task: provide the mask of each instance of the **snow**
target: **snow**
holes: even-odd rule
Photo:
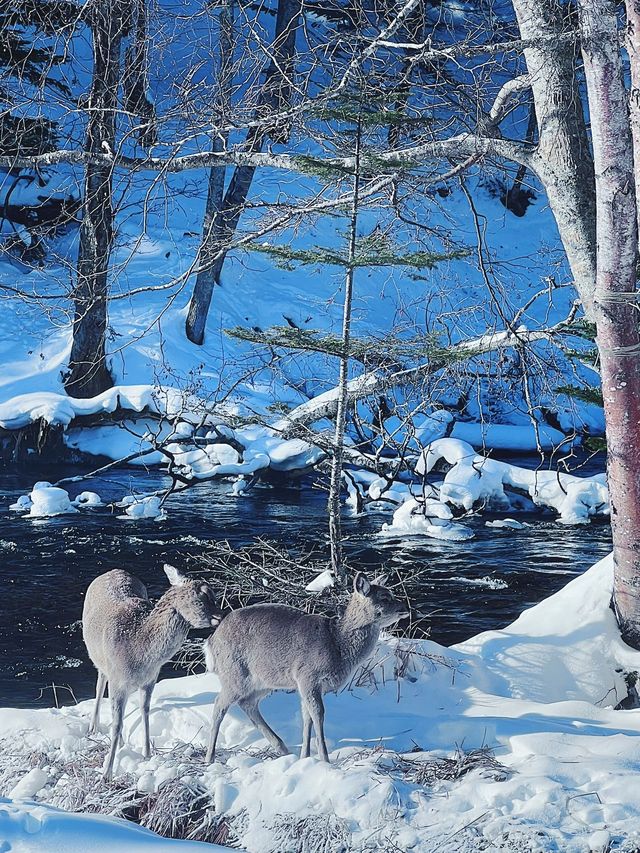
[[[52,486],[48,484],[37,483],[33,489],[29,496],[30,502],[29,517],[47,517],[75,513],[79,510],[71,503],[68,492],[61,488]]]
[[[52,425],[68,426],[74,418],[103,412],[110,413],[120,408],[141,412],[145,409],[157,413],[165,413],[170,416],[181,412],[193,402],[190,395],[185,395],[178,390],[170,387],[165,388],[152,385],[123,385],[114,387],[92,398],[84,399],[72,398],[63,393],[45,392],[41,391],[17,395],[0,404],[0,427],[7,429],[17,429],[41,419]]]
[[[157,752],[145,761],[136,698],[131,699],[125,722],[127,746],[121,750],[116,773],[132,773],[140,790],[154,791],[166,780],[193,772],[213,796],[218,814],[224,814],[239,831],[241,848],[252,853],[285,852],[286,822],[307,820],[317,836],[319,821],[339,821],[355,849],[461,853],[484,850],[534,850],[543,853],[588,853],[608,844],[614,849],[630,851],[640,842],[637,770],[640,763],[640,710],[613,710],[626,693],[623,673],[640,670],[640,654],[622,643],[609,603],[612,586],[612,559],[608,556],[555,595],[528,610],[504,630],[486,632],[448,649],[429,641],[381,639],[367,679],[353,681],[349,689],[327,697],[326,731],[333,762],[327,766],[313,757],[300,761],[294,755],[272,758],[262,752],[265,742],[236,707],[226,717],[220,736],[221,760],[206,768],[199,757],[189,758],[191,746],[203,746],[218,681],[213,674],[160,681],[154,694],[151,717],[152,736]],[[148,834],[114,820],[93,815],[66,815],[37,802],[3,803],[0,809],[0,837],[19,850],[103,850],[120,842],[132,851],[152,842]],[[32,798],[51,797],[65,782],[51,769],[61,756],[78,760],[96,744],[86,738],[92,702],[55,710],[0,709],[0,738],[20,737],[26,748],[46,751],[51,779],[25,773],[24,788]],[[490,746],[505,771],[496,776],[479,768],[457,778],[437,778],[423,784],[393,767],[418,767],[453,755],[460,744],[464,750]],[[278,692],[263,702],[265,716],[293,750],[300,742],[301,722],[296,695]],[[398,681],[396,654],[410,664]],[[38,847],[18,846],[34,842],[27,827],[36,826]],[[64,844],[76,832],[78,848]]]
[[[539,447],[544,450],[549,450],[566,442],[566,436],[561,432],[544,423],[522,425],[477,423],[456,421],[450,434],[452,438],[459,439],[475,447],[497,450],[508,450],[517,452],[536,451]]]
[[[424,502],[420,502],[414,498],[408,498],[394,513],[392,523],[382,525],[381,535],[390,536],[415,535],[425,535],[442,540],[463,541],[473,538],[474,534],[471,529],[461,524],[451,521],[451,510],[445,504],[438,501],[428,499]]]
[[[587,524],[593,516],[607,516],[609,512],[609,500],[605,473],[583,478],[554,471],[527,469],[478,455],[468,443],[453,438],[443,438],[435,441],[424,450],[416,466],[417,474],[428,474],[441,459],[451,466],[439,488],[441,500],[469,511],[481,501],[496,509],[510,509],[511,503],[504,487],[509,487],[528,493],[536,506],[551,508],[557,512],[562,524]]]
[[[164,839],[145,829],[122,819],[93,815],[73,814],[40,804],[18,803],[0,798],[0,835],[1,849],[15,853],[113,853],[113,851],[150,850],[154,853],[206,853],[222,853],[229,849],[214,845]]]
[[[99,494],[89,491],[83,491],[78,494],[72,502],[75,507],[98,507],[104,505]]]
[[[158,521],[163,521],[166,517],[162,505],[161,498],[155,495],[141,496],[127,495],[123,499],[118,505],[126,507],[124,515],[117,516],[119,519],[128,521],[132,520],[151,519]]]
[[[335,581],[332,570],[325,570],[319,574],[305,586],[305,591],[309,593],[321,593],[326,589],[334,586]]]
[[[9,796],[13,799],[31,799],[49,782],[49,776],[47,772],[41,768],[36,767],[30,770],[14,787],[10,792]]]

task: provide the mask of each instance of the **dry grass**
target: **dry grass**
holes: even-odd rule
[[[215,813],[211,795],[195,776],[185,776],[165,782],[155,793],[147,795],[138,805],[138,822],[143,826],[167,838],[176,838],[225,845],[229,845],[235,841],[231,824],[229,820]]]
[[[231,821],[215,812],[212,796],[199,780],[200,765],[189,773],[189,762],[181,749],[167,753],[167,758],[184,768],[185,772],[161,785],[158,790],[150,793],[137,790],[137,777],[131,774],[119,776],[112,782],[106,783],[101,776],[106,747],[105,743],[94,743],[67,759],[58,753],[53,758],[45,752],[21,747],[19,738],[0,740],[0,795],[5,796],[33,768],[45,768],[49,778],[46,793],[46,803],[68,811],[108,815],[128,819],[168,838],[193,840],[235,847],[237,841]]]
[[[423,786],[432,787],[440,781],[457,781],[473,771],[478,771],[483,778],[498,782],[505,781],[512,776],[512,771],[496,759],[492,750],[488,746],[467,751],[457,748],[453,756],[444,758],[424,757],[417,752],[410,758],[394,754],[389,763],[389,772],[409,782]]]
[[[352,850],[352,834],[346,821],[332,814],[314,814],[303,817],[290,813],[285,813],[269,826],[270,842],[269,853],[347,853]]]

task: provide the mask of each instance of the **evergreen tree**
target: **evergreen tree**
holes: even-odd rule
[[[291,270],[299,266],[332,266],[344,269],[343,313],[340,336],[319,334],[312,330],[271,329],[264,332],[232,330],[233,335],[299,350],[331,353],[339,359],[339,372],[335,405],[335,426],[331,452],[331,471],[328,506],[331,565],[335,577],[344,581],[345,571],[342,548],[340,498],[343,474],[343,451],[349,402],[348,385],[352,355],[361,358],[367,344],[357,340],[352,347],[351,324],[356,270],[379,267],[402,267],[422,270],[432,268],[440,261],[460,257],[466,254],[464,250],[442,253],[404,249],[395,245],[390,237],[377,230],[365,235],[359,234],[363,162],[366,156],[364,133],[367,128],[373,133],[379,133],[381,128],[386,132],[396,116],[394,112],[377,109],[376,99],[367,98],[363,86],[359,92],[342,96],[322,111],[324,119],[339,122],[341,138],[352,141],[353,169],[349,179],[351,183],[351,199],[348,212],[348,230],[344,247],[315,247],[311,249],[300,249],[290,245],[253,244],[252,248],[275,259],[279,265]],[[309,156],[306,160],[307,170],[330,180],[333,176],[327,173],[326,164]]]

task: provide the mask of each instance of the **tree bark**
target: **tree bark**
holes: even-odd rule
[[[595,243],[595,194],[593,166],[582,105],[577,89],[575,46],[570,42],[563,42],[561,37],[566,36],[567,7],[557,0],[512,0],[522,38],[534,45],[525,48],[524,53],[530,78],[538,128],[538,146],[530,164],[543,183],[586,315],[592,320],[596,270]]]
[[[142,147],[149,147],[157,144],[157,119],[154,105],[148,93],[148,51],[147,0],[134,0],[130,10],[130,19],[126,26],[130,44],[125,52],[125,68],[122,81],[123,93],[123,106],[133,120],[137,118],[140,123],[136,130],[137,137]]]
[[[640,339],[638,319],[638,294],[636,290],[637,226],[632,142],[617,25],[615,0],[579,0],[582,47],[591,121],[597,201],[597,270],[595,300],[597,342],[600,353],[608,455],[607,465],[614,553],[614,606],[623,638],[636,648],[640,648]]]
[[[226,258],[228,246],[233,238],[248,196],[256,167],[252,165],[236,167],[222,202],[205,228],[200,257],[200,266],[203,274],[197,277],[189,307],[186,325],[186,334],[189,340],[200,346],[204,341],[206,323],[215,285],[219,284],[221,272]],[[277,114],[290,99],[296,36],[301,9],[301,0],[279,0],[275,36],[272,50],[272,58],[267,70],[257,109],[258,115],[271,112]],[[288,127],[275,125],[271,128],[252,128],[247,135],[246,148],[251,153],[260,152],[268,135],[276,142],[287,141]]]
[[[220,271],[216,264],[217,242],[216,216],[219,216],[223,208],[225,189],[226,165],[221,165],[210,168],[203,228],[203,234],[198,261],[199,268],[196,279],[192,304],[197,318],[204,310],[205,318],[208,309],[204,307],[207,297],[210,301],[214,286],[217,282]],[[219,51],[217,73],[218,95],[218,117],[222,125],[228,123],[231,100],[231,91],[233,60],[233,48],[234,0],[226,0],[220,10],[218,21],[219,30],[218,47]],[[216,133],[212,139],[212,151],[222,152],[227,148],[228,134]]]
[[[105,342],[108,297],[107,276],[113,235],[112,164],[108,162],[99,165],[89,162],[86,167],[84,196],[77,268],[77,279],[72,296],[74,307],[73,340],[70,361],[70,372],[64,381],[68,395],[83,398],[92,397],[112,386],[113,380],[106,362]],[[94,61],[91,88],[88,101],[88,120],[84,150],[91,153],[113,154],[115,146],[118,93],[121,76],[121,48],[127,5],[123,0],[96,0],[89,7],[88,18],[92,31]]]
[[[640,197],[640,0],[626,0],[627,34],[626,47],[629,58],[631,87],[629,98],[629,112],[633,147],[635,182],[638,231],[640,241],[640,205],[637,201]]]

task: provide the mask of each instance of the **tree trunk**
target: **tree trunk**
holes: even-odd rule
[[[340,363],[337,404],[328,506],[329,520],[329,535],[331,554],[331,567],[334,577],[344,580],[345,574],[342,549],[341,506],[340,500],[342,481],[345,428],[348,403],[348,376],[354,272],[354,265],[356,250],[360,178],[361,125],[358,123],[356,138],[353,196],[350,219],[349,241],[343,306],[342,347]]]
[[[73,397],[92,397],[112,386],[113,381],[106,362],[105,344],[108,294],[107,283],[108,269],[113,233],[112,166],[90,164],[86,166],[84,198],[79,247],[76,284],[72,296],[74,307],[73,340],[70,361],[70,371],[65,380],[66,391]],[[115,150],[116,118],[121,70],[121,47],[127,4],[122,0],[98,0],[90,6],[89,20],[92,30],[94,61],[89,103],[85,150],[92,153],[111,153]]]
[[[205,321],[214,286],[217,283],[221,268],[216,264],[219,238],[217,231],[216,220],[223,208],[225,186],[226,166],[222,165],[210,169],[203,227],[203,235],[198,258],[198,270],[189,314],[193,313],[193,321],[187,321],[187,335],[192,327],[195,336],[204,337],[204,326],[200,327],[199,318],[204,315]],[[218,105],[216,110],[221,125],[229,122],[233,60],[233,48],[234,0],[226,0],[221,7],[218,19],[219,34],[218,41],[217,85],[218,89]],[[223,152],[227,146],[228,134],[218,132],[212,138],[212,151]]]
[[[626,0],[627,32],[626,47],[629,58],[630,68],[631,87],[629,103],[629,109],[634,161],[638,233],[640,240],[640,204],[638,200],[640,196],[640,0]]]
[[[139,120],[139,125],[136,129],[138,140],[143,147],[149,147],[157,144],[157,119],[154,105],[148,93],[148,47],[149,41],[147,23],[147,0],[135,0],[130,7],[130,19],[126,27],[129,38],[129,45],[125,53],[125,69],[122,81],[124,110],[129,113],[131,118]]]
[[[227,248],[232,240],[247,199],[255,171],[254,166],[238,166],[235,170],[221,204],[215,212],[209,226],[205,228],[199,266],[203,274],[198,274],[190,303],[186,324],[186,334],[189,340],[198,345],[203,344],[207,318],[215,285],[219,284],[220,276],[227,254]],[[272,60],[267,70],[257,110],[258,117],[276,114],[290,102],[296,33],[301,9],[301,0],[279,0]],[[272,127],[268,126],[253,128],[248,133],[246,146],[249,152],[260,151],[267,136],[278,142],[286,141],[289,125],[276,122]]]
[[[525,48],[524,53],[530,78],[538,127],[538,146],[532,165],[544,185],[568,260],[586,315],[592,319],[596,269],[595,244],[595,198],[593,166],[581,100],[577,91],[575,49],[572,44],[552,43],[547,42],[541,46]],[[559,36],[566,32],[567,7],[556,0],[512,0],[522,38],[529,40]]]
[[[607,465],[615,566],[613,602],[623,638],[636,648],[640,648],[640,339],[637,310],[636,271],[637,249],[637,225],[632,142],[617,27],[615,0],[579,0],[582,47],[591,121],[595,169],[597,208],[597,271],[595,301],[598,349],[600,353],[608,454]]]

